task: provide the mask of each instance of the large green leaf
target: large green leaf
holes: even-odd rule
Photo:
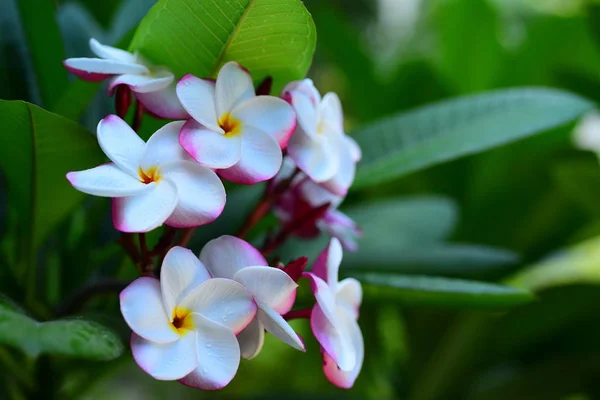
[[[300,0],[240,0],[232,1],[204,0],[160,0],[141,22],[129,49],[138,51],[155,63],[168,66],[179,76],[189,73],[202,77],[214,77],[222,64],[228,61],[237,61],[249,69],[257,81],[269,75],[274,77],[274,90],[279,89],[289,81],[304,77],[309,68],[316,43],[316,33],[312,19]]]
[[[19,229],[24,241],[22,250],[29,253],[31,246],[36,247],[43,242],[60,221],[82,200],[83,195],[71,187],[65,177],[66,172],[92,167],[101,162],[103,157],[94,137],[86,130],[72,121],[46,111],[34,105],[19,101],[0,101],[0,119],[3,123],[4,135],[0,136],[0,166],[5,175],[8,187],[9,205],[17,212]]]
[[[96,322],[79,319],[69,320],[60,320],[41,323],[30,318],[22,313],[8,302],[0,298],[0,343],[18,348],[33,357],[42,354],[54,354],[96,360],[110,360],[122,355],[124,348],[122,342],[114,332]]]
[[[513,306],[526,303],[532,300],[532,296],[527,290],[496,284],[458,279],[438,277],[420,276],[411,276],[387,273],[353,273],[349,276],[355,277],[364,283],[365,299],[373,298],[379,301],[382,297],[401,301],[410,304],[426,305],[444,307],[477,308],[500,308]]]
[[[56,19],[56,5],[50,1],[26,0],[18,0],[19,9],[27,39],[37,82],[43,103],[47,107],[53,106],[60,96],[67,83],[67,73],[62,64],[64,57],[63,43]]]
[[[446,101],[388,118],[359,130],[354,136],[364,152],[359,166],[353,188],[360,188],[382,183],[391,179],[443,162],[503,145],[570,121],[593,107],[592,103],[578,96],[559,90],[540,88],[520,88],[503,90]]]

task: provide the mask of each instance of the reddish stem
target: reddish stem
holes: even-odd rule
[[[196,229],[197,228],[187,228],[185,229],[184,229],[179,240],[177,244],[179,246],[186,247],[191,239]]]
[[[304,309],[291,311],[286,314],[283,315],[283,318],[288,321],[294,319],[307,319],[311,318],[312,308],[307,308],[309,309]]]
[[[144,108],[142,104],[137,100],[136,101],[136,102],[133,120],[132,125],[131,124],[132,128],[135,132],[138,132],[140,128],[144,112]]]

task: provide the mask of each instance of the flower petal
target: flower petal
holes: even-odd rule
[[[252,127],[267,133],[277,141],[282,149],[286,147],[289,140],[296,127],[296,116],[292,107],[282,99],[271,96],[256,96],[242,103],[232,111],[232,115],[244,124]]]
[[[196,77],[190,74],[186,74],[176,85],[176,93],[181,103],[191,117],[205,127],[216,132],[224,133],[217,123],[218,119],[216,112],[215,97],[215,84],[210,81]]]
[[[349,371],[354,367],[356,363],[357,355],[351,341],[350,334],[344,330],[347,317],[342,313],[337,316],[336,324],[333,324],[327,316],[323,313],[323,309],[317,303],[313,308],[311,315],[311,328],[315,337],[321,345],[323,349],[334,361],[342,370]]]
[[[174,80],[173,74],[167,70],[160,70],[151,76],[132,74],[124,74],[116,76],[109,81],[108,88],[108,94],[112,95],[116,86],[123,84],[128,86],[133,91],[137,93],[152,93],[163,89],[169,86]]]
[[[349,314],[355,319],[357,318],[359,309],[362,299],[362,288],[360,283],[355,278],[347,278],[339,282],[335,296],[337,307],[342,307],[347,310]]]
[[[235,274],[233,279],[242,284],[253,296],[257,302],[265,304],[272,308],[280,308],[286,305],[290,294],[299,286],[285,272],[278,268],[266,266],[251,266],[242,269]]]
[[[136,98],[144,106],[145,110],[160,118],[171,119],[188,119],[189,115],[180,102],[175,91],[175,84],[172,83],[164,89],[148,93],[142,93],[136,92]]]
[[[247,126],[243,126],[243,132],[238,136],[242,136],[241,155],[240,159],[236,164],[231,167],[224,169],[218,171],[219,175],[228,180],[235,183],[246,184],[253,184],[270,179],[276,175],[280,168],[282,163],[282,152],[276,140],[267,134],[254,128]]]
[[[325,352],[323,354],[324,361],[323,366],[324,373],[328,380],[340,388],[351,388],[360,372],[364,358],[364,342],[360,328],[357,322],[351,321],[347,328],[349,332],[351,342],[356,355],[354,367],[350,371],[345,371],[338,367],[334,360]]]
[[[297,130],[288,143],[288,152],[298,167],[311,178],[314,182],[323,182],[333,178],[338,171],[340,162],[339,157],[339,149],[334,144],[330,138],[323,136],[319,136],[313,139],[302,132]]]
[[[304,78],[306,79],[294,81],[287,84],[284,88],[282,92],[283,96],[289,95],[295,93],[301,93],[308,97],[311,103],[316,107],[321,101],[321,96],[320,94],[314,85],[314,82],[308,78]]]
[[[142,65],[111,60],[94,58],[70,58],[63,61],[63,65],[71,72],[79,76],[81,72],[83,74],[82,78],[86,76],[85,74],[99,74],[107,76],[125,74],[141,74],[148,73],[147,68]]]
[[[211,277],[208,271],[191,250],[179,246],[175,246],[168,251],[163,261],[160,274],[160,285],[163,299],[166,309],[172,313],[167,316],[171,323],[173,319],[172,312],[192,290]]]
[[[112,163],[107,163],[91,169],[67,173],[66,177],[73,186],[80,191],[91,195],[107,197],[119,197],[130,196],[141,193],[151,188],[150,187],[124,172]]]
[[[89,43],[90,47],[93,53],[100,58],[128,63],[133,64],[137,63],[136,56],[124,50],[99,43],[95,38],[90,38]]]
[[[171,343],[162,344],[149,341],[135,334],[131,335],[131,348],[134,359],[139,366],[143,370],[154,378],[160,380],[175,380],[183,378],[196,368],[198,364],[196,348],[197,348],[195,332],[191,331],[180,337],[180,339]]]
[[[123,317],[128,325],[136,334],[145,339],[158,343],[170,343],[179,339],[179,335],[175,329],[171,325],[161,297],[161,286],[158,280],[150,277],[141,277],[129,284],[120,294],[120,307]]]
[[[330,204],[332,208],[336,207],[343,201],[343,197],[336,195],[325,189],[320,185],[309,179],[305,179],[298,185],[298,189],[304,199],[310,203],[314,207],[318,207],[328,203]]]
[[[182,161],[170,164],[163,169],[166,178],[177,186],[178,200],[177,205],[174,211],[165,223],[170,226],[178,228],[197,227],[214,221],[223,211],[226,200],[226,195],[224,187],[221,181],[213,171],[192,161]]]
[[[207,318],[230,329],[235,333],[242,331],[252,320],[256,314],[257,307],[251,296],[244,288],[241,284],[230,279],[218,278],[213,278],[204,282],[191,291],[188,294],[179,305],[183,308],[202,315]]]
[[[313,293],[317,302],[315,307],[319,306],[321,312],[329,321],[330,325],[335,325],[337,322],[336,312],[335,293],[329,287],[325,281],[313,273],[303,273],[303,276],[310,279],[311,283],[311,290]]]
[[[322,220],[318,222],[319,228],[328,233],[332,237],[339,239],[344,250],[355,251],[359,248],[355,239],[363,234],[359,227],[351,218],[339,211],[334,209],[329,209]]]
[[[241,356],[245,359],[250,360],[257,356],[260,352],[263,346],[265,333],[263,325],[258,318],[255,318],[248,326],[237,335],[237,337],[241,351]]]
[[[141,194],[129,197],[113,198],[112,209],[112,217],[113,223],[116,229],[123,232],[147,232],[152,230],[163,224],[166,220],[173,212],[177,204],[177,192],[175,186],[167,180],[163,180],[158,184],[154,183],[150,183],[153,187],[149,190]]]
[[[329,91],[323,98],[318,108],[319,122],[324,133],[332,133],[341,134],[344,132],[343,125],[343,113],[341,103],[337,94]]]
[[[75,68],[73,65],[78,65],[76,61],[74,64],[73,60],[82,60],[80,59],[68,59],[63,61],[63,65],[68,71],[76,76],[81,79],[90,82],[98,82],[106,79],[114,75],[111,74],[105,74],[99,73],[89,72]]]
[[[362,158],[362,154],[361,149],[357,142],[351,137],[347,135],[343,135],[343,139],[346,143],[346,146],[348,149],[354,162],[357,163]]]
[[[232,111],[236,106],[249,99],[255,96],[254,86],[250,75],[247,70],[235,62],[227,62],[219,71],[216,82],[216,110],[219,117],[224,114]]]
[[[271,333],[280,340],[289,345],[301,351],[305,351],[305,347],[301,338],[294,331],[285,319],[278,313],[270,307],[268,305],[259,303],[258,317],[264,326],[267,332]]]
[[[247,242],[234,236],[225,235],[207,242],[201,252],[199,258],[208,269],[212,276],[232,279],[237,272],[242,269],[251,266],[267,266],[268,263],[259,251]]]
[[[329,243],[327,248],[320,253],[313,266],[312,273],[324,280],[332,291],[334,294],[336,291],[336,287],[338,280],[338,275],[339,267],[341,263],[343,255],[343,251],[340,243],[337,238],[332,238]]]
[[[356,165],[347,146],[345,151],[339,155],[340,162],[338,171],[331,179],[321,183],[324,188],[339,196],[345,196],[349,188],[353,183],[355,175]]]
[[[183,127],[180,134],[179,139],[181,146],[199,163],[210,168],[228,168],[239,162],[242,155],[242,135],[235,135],[227,136],[204,127],[194,120],[189,120]]]
[[[312,139],[317,139],[318,135],[317,129],[318,127],[318,120],[317,107],[305,93],[294,92],[290,94],[291,104],[295,111],[297,116],[297,121],[296,134],[302,134]]]
[[[145,143],[125,121],[115,115],[109,115],[100,121],[97,128],[97,136],[100,146],[109,159],[115,163],[118,167],[132,176],[137,178],[139,166],[146,147]]]
[[[234,334],[227,328],[199,314],[193,314],[194,320],[194,325],[197,326],[197,339],[196,356],[198,360],[198,366],[189,374],[179,381],[185,385],[206,390],[217,390],[222,388],[228,384],[236,374],[240,361],[240,350],[238,342]]]
[[[145,151],[141,160],[140,165],[144,170],[148,170],[154,167],[159,167],[166,164],[179,161],[193,161],[190,155],[179,145],[179,134],[181,129],[185,123],[184,121],[175,121],[165,125],[154,133],[149,139],[146,145]]]

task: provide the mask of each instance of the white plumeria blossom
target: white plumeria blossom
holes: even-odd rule
[[[308,226],[301,231],[295,232],[298,236],[309,238],[317,236],[319,231],[323,232],[340,240],[344,249],[351,251],[356,251],[358,247],[356,238],[361,236],[362,232],[356,223],[349,217],[337,209],[345,198],[332,193],[310,179],[303,173],[300,173],[295,176],[289,188],[279,199],[274,208],[274,212],[280,221],[287,223],[302,218],[313,209],[329,203],[330,205],[321,218],[317,220],[314,227]],[[295,169],[295,165],[291,159],[286,158],[280,171],[274,181],[277,182],[290,177]]]
[[[334,238],[326,249],[320,254],[313,267],[313,271],[303,274],[311,280],[311,287],[317,301],[311,312],[311,326],[313,333],[321,345],[324,361],[323,369],[326,376],[332,383],[339,387],[348,388],[352,387],[361,369],[364,357],[364,343],[361,331],[357,322],[360,304],[362,300],[362,289],[360,283],[351,277],[338,282],[338,272],[342,259],[342,247],[338,240]]]
[[[595,152],[600,154],[600,113],[597,111],[591,111],[584,116],[579,122],[575,128],[573,134],[573,139],[576,146],[581,149]]]
[[[267,262],[260,252],[251,245],[243,240],[232,236],[222,236],[207,243],[200,253],[200,260],[214,277],[219,277],[232,279],[242,284],[252,295],[258,306],[258,311],[255,319],[238,336],[242,357],[250,359],[258,355],[263,346],[265,330],[284,342],[297,349],[305,351],[303,342],[281,315],[290,311],[295,300],[297,284],[281,269],[268,266]]]
[[[93,37],[90,41],[90,49],[100,58],[71,58],[64,61],[64,66],[72,73],[82,79],[89,81],[99,81],[110,78],[108,86],[110,96],[118,85],[126,85],[135,93],[138,100],[152,113],[162,118],[175,119],[184,119],[189,117],[176,96],[175,87],[175,76],[167,68],[154,66],[148,62],[137,52],[133,54],[117,48],[101,44]]]
[[[200,226],[213,221],[221,214],[225,204],[226,195],[222,182],[213,171],[194,162],[179,145],[178,138],[183,122],[171,122],[154,133],[146,143],[120,118],[114,115],[110,115],[100,121],[97,130],[97,138],[101,148],[112,162],[88,170],[67,173],[67,179],[76,189],[88,194],[113,198],[112,215],[115,228],[124,232],[146,232],[152,230],[165,223],[170,226],[179,228]]]
[[[163,380],[179,380],[186,385],[209,390],[219,389],[227,385],[236,374],[240,361],[240,349],[235,335],[245,328],[255,316],[257,307],[250,294],[237,282],[228,279],[212,278],[204,266],[190,250],[180,247],[174,247],[167,254],[162,264],[160,280],[148,277],[138,278],[120,293],[120,306],[123,317],[132,330],[131,347],[135,361],[143,370],[156,379]]]
[[[353,139],[344,133],[342,107],[338,96],[331,92],[322,97],[310,79],[291,82],[283,90],[282,97],[290,102],[297,114],[298,122],[296,129],[288,144],[288,152],[299,168],[313,180],[337,195],[345,196],[354,179],[356,166],[361,157],[360,147]]]
[[[271,96],[256,96],[249,72],[235,62],[228,62],[219,71],[216,82],[198,78],[192,75],[185,75],[177,85],[177,94],[183,106],[192,117],[181,130],[180,143],[196,161],[205,166],[216,169],[223,178],[236,183],[251,184],[270,179],[278,172],[282,162],[282,151],[296,126],[296,116],[291,106],[281,99]]]

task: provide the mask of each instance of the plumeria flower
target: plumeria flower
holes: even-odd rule
[[[293,180],[289,189],[280,196],[274,208],[274,213],[283,224],[289,223],[293,221],[302,220],[306,221],[301,227],[293,232],[297,236],[309,239],[319,236],[323,232],[340,240],[345,250],[356,251],[358,247],[356,239],[362,235],[362,231],[352,219],[337,209],[344,197],[333,194],[311,180],[301,172]],[[277,182],[290,176],[295,166],[286,159],[282,168],[275,180]],[[311,211],[326,204],[330,206],[314,221],[309,221],[306,216],[311,215]]]
[[[576,146],[581,149],[600,153],[600,113],[596,111],[592,111],[584,116],[577,125],[574,130],[573,140]]]
[[[92,38],[90,42],[90,49],[100,58],[71,58],[64,61],[64,66],[72,73],[85,81],[101,81],[110,78],[108,86],[108,92],[111,96],[118,85],[127,85],[147,110],[159,117],[171,119],[185,119],[189,117],[176,96],[174,77],[173,73],[164,67],[157,67],[150,64],[137,52],[133,54],[123,50],[109,46],[100,44],[97,40]]]
[[[310,79],[291,82],[283,90],[282,97],[290,102],[296,112],[298,120],[298,125],[288,144],[288,152],[299,168],[313,180],[332,192],[340,196],[345,196],[354,179],[356,164],[361,158],[360,148],[356,142],[344,133],[343,122],[343,113],[340,100],[335,93],[328,93],[322,98]]]
[[[236,62],[229,62],[222,67],[215,82],[198,78],[192,75],[185,75],[177,85],[177,94],[183,106],[193,118],[186,123],[181,131],[180,142],[196,161],[208,167],[216,169],[222,177],[236,183],[251,184],[272,178],[279,170],[282,160],[282,152],[296,126],[296,119],[294,111],[284,100],[271,96],[256,96],[250,74]]]
[[[337,239],[332,239],[328,247],[319,255],[311,271],[303,275],[311,280],[311,287],[316,299],[316,303],[311,312],[311,326],[313,333],[321,346],[324,361],[323,367],[326,377],[335,385],[342,388],[349,388],[353,386],[362,366],[364,355],[364,343],[361,331],[357,322],[360,304],[362,300],[362,289],[360,283],[351,277],[338,282],[338,272],[342,257],[342,247]]]
[[[124,232],[146,232],[154,229],[164,223],[175,228],[193,227],[209,223],[216,219],[221,213],[225,204],[225,192],[222,182],[213,171],[194,162],[179,145],[178,138],[183,122],[171,122],[155,132],[146,144],[120,117],[110,115],[99,122],[97,130],[97,137],[101,148],[112,162],[88,170],[67,173],[67,179],[77,189],[88,194],[113,198],[112,209],[112,217],[115,228]]]
[[[263,346],[265,330],[269,332],[281,340],[297,349],[304,351],[305,347],[301,339],[281,316],[291,310],[295,300],[297,284],[281,269],[269,266],[265,259],[258,250],[244,240],[231,236],[223,236],[207,243],[200,253],[200,260],[214,277],[218,277],[232,279],[242,284],[253,296],[258,306],[257,316],[238,336],[242,357],[250,359],[258,355]]]
[[[186,385],[209,390],[219,389],[227,385],[234,377],[240,363],[240,349],[235,335],[245,328],[255,316],[257,307],[251,296],[241,284],[232,280],[219,278],[212,279],[204,266],[190,250],[180,247],[174,247],[167,254],[162,264],[160,281],[154,278],[144,277],[137,279],[120,293],[121,314],[133,332],[131,338],[131,348],[136,363],[147,373],[158,380],[179,380]]]

